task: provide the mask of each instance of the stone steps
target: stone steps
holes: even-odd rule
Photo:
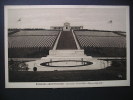
[[[49,56],[47,57],[77,57],[75,56],[79,57],[83,57],[81,56],[85,57],[87,55],[84,54],[84,50],[50,50],[49,52]]]

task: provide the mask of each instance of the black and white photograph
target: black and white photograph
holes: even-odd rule
[[[5,44],[5,84],[6,88],[62,88],[89,87],[100,87],[123,86],[130,86],[130,51],[129,12],[129,6],[100,6],[78,5],[31,5],[27,6],[21,5],[9,6],[11,5],[6,5],[4,10],[5,38],[4,40]]]

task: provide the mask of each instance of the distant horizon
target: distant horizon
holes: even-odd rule
[[[11,29],[12,30],[12,29],[18,29],[18,30],[26,30],[26,29],[35,30],[37,29],[37,30],[54,30],[54,29],[44,29],[44,28],[8,28],[9,31]],[[81,29],[77,31],[85,31],[85,30],[88,30],[88,31],[110,31],[111,32],[111,30],[98,30],[98,29]],[[126,31],[118,31],[118,32],[123,32],[126,33]],[[115,29],[114,32],[115,32]],[[57,30],[58,31],[58,30]],[[113,31],[112,31],[113,32]],[[117,31],[116,32],[117,32]]]

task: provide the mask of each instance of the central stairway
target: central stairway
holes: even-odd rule
[[[62,31],[60,35],[58,41],[57,39],[57,44],[55,48],[57,49],[50,50],[49,53],[48,57],[83,57],[87,56],[84,54],[84,50],[79,49],[77,45],[78,45],[75,37],[73,32],[71,31]]]
[[[62,32],[59,39],[57,46],[57,48],[55,49],[60,50],[72,50],[77,49],[77,47],[73,36],[72,31],[62,31]]]

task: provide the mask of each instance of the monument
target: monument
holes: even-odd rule
[[[70,23],[66,22],[62,28],[62,29],[59,34],[53,48],[54,49],[49,51],[49,56],[47,57],[72,57],[81,56],[85,56],[84,51],[85,50],[81,49],[79,45],[75,35],[73,31],[73,29],[79,29],[77,30],[83,29],[83,26],[70,26]],[[51,28],[60,29],[60,27],[55,27],[57,26]]]
[[[65,24],[64,22],[63,31],[70,31],[71,27],[70,28],[70,23],[66,22]]]
[[[61,30],[66,31],[75,30],[79,30],[83,29],[83,26],[71,26],[70,23],[66,22],[65,21],[64,26],[51,26],[50,29],[53,30]]]

